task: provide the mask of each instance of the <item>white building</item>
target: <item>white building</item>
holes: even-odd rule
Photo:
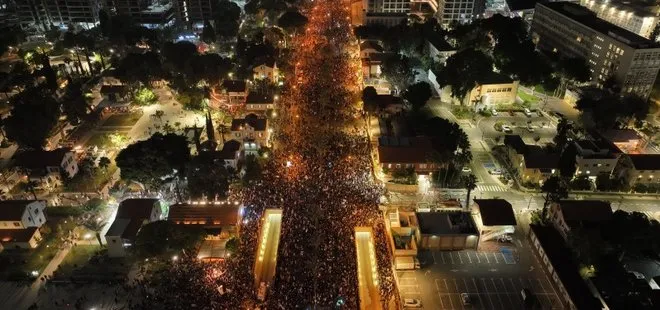
[[[39,228],[46,222],[45,212],[46,202],[42,200],[8,200],[0,202],[0,243],[1,245],[0,249],[5,248],[28,249],[37,247],[42,238]]]
[[[596,13],[598,17],[620,27],[637,34],[648,39],[656,40],[650,37],[658,22],[658,10],[657,6],[650,7],[638,6],[630,2],[624,2],[617,0],[581,0],[580,3],[583,6]]]
[[[588,140],[580,140],[574,142],[577,151],[576,158],[576,176],[587,176],[594,181],[598,175],[611,175],[619,160],[620,152],[615,152],[607,141],[599,140],[594,141]]]
[[[156,199],[126,199],[120,203],[115,219],[105,235],[109,257],[121,257],[126,256],[126,249],[132,245],[136,238],[140,229],[143,225],[163,219],[163,215],[160,200]]]
[[[27,174],[30,181],[34,181],[43,187],[56,187],[62,185],[62,175],[72,179],[78,172],[77,162],[74,154],[69,148],[61,148],[51,151],[35,150],[23,152],[17,156],[16,165],[24,170]]]

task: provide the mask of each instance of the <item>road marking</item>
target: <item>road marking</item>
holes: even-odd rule
[[[497,292],[497,288],[493,279],[494,278],[490,278],[492,284],[495,290],[496,290],[495,295],[498,298],[499,302],[503,309],[507,309],[504,306],[504,305],[500,296],[499,297],[499,292]]]
[[[470,252],[466,252],[468,259],[470,264],[472,264],[472,260],[470,256]]]
[[[490,261],[488,256],[488,252],[487,252],[485,253],[484,254],[484,255],[486,258],[488,264],[490,264]]]
[[[460,263],[463,264],[463,261],[461,257],[460,252],[456,252],[459,258]]]
[[[484,301],[481,299],[480,295],[481,295],[477,285],[476,286],[476,282],[474,278],[471,278],[472,281],[475,289],[477,293],[478,294],[476,294],[479,300],[481,306],[485,307]]]
[[[497,264],[499,264],[499,261],[498,261],[496,253],[493,253],[493,255]]]
[[[444,252],[440,252],[441,254],[441,256],[443,264],[446,264],[446,261],[444,256]]]
[[[452,264],[455,264],[453,257],[452,253],[451,255],[452,252],[449,252],[450,257]]]
[[[479,253],[477,252],[475,252],[477,259],[477,260],[480,265],[481,261],[479,255]]]

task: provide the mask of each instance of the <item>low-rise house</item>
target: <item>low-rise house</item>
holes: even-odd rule
[[[436,80],[439,73],[433,70],[429,70],[428,74],[428,78],[436,92],[440,94],[442,101],[451,102],[455,104],[461,104],[474,106],[478,110],[485,109],[504,104],[513,104],[516,100],[519,81],[515,81],[507,76],[493,72],[485,76],[481,77],[477,84],[465,97],[462,102],[457,98],[451,96],[451,86],[440,87]]]
[[[277,83],[279,78],[279,69],[276,63],[273,59],[268,59],[259,63],[253,67],[253,79],[267,79],[273,83]]]
[[[368,57],[362,58],[363,77],[368,79],[369,78],[376,78],[380,77],[382,73],[381,66],[384,61],[391,57],[399,57],[396,53],[383,52],[369,52]]]
[[[601,140],[579,140],[574,142],[576,149],[576,176],[588,176],[593,182],[600,175],[605,175],[610,176],[617,165],[620,156],[620,152],[611,146],[608,142]]]
[[[263,94],[255,92],[250,92],[246,99],[246,110],[248,113],[255,112],[259,112],[263,113],[269,110],[273,110],[275,107],[274,100],[274,96],[269,94]]]
[[[206,230],[209,236],[206,238],[225,238],[236,233],[239,221],[239,206],[196,205],[177,204],[170,207],[168,215],[168,221],[181,225],[188,225],[202,227]]]
[[[40,228],[46,221],[45,212],[46,202],[42,200],[7,200],[5,201],[0,201],[0,243],[2,247],[8,249],[25,249],[36,248],[42,239]]]
[[[235,140],[231,140],[226,142],[225,142],[221,150],[214,152],[215,159],[223,161],[225,166],[233,168],[236,171],[238,167],[238,162],[240,155],[241,143]]]
[[[56,187],[62,185],[63,181],[63,177],[72,178],[78,173],[78,167],[74,152],[67,148],[61,148],[50,151],[38,150],[25,151],[17,156],[16,166],[20,167],[27,172],[29,180],[36,182],[42,187]]]
[[[269,142],[270,132],[268,128],[268,120],[264,118],[260,118],[254,114],[248,114],[244,119],[233,119],[231,126],[231,138],[244,144],[244,150],[248,153],[252,153],[257,151],[264,146],[269,146]]]
[[[373,55],[384,52],[384,49],[377,41],[373,40],[365,40],[360,43],[360,55],[361,59],[368,59]]]
[[[227,103],[232,105],[237,104],[244,104],[248,93],[247,83],[243,80],[224,80],[221,86],[222,94]]]
[[[507,148],[507,157],[513,169],[512,173],[520,179],[522,183],[542,184],[548,178],[557,172],[559,164],[559,154],[555,153],[549,153],[545,151],[541,147],[534,145],[527,145],[519,135],[506,135],[504,139],[504,144]]]
[[[443,38],[439,36],[435,35],[431,35],[426,38],[427,55],[436,62],[443,64],[445,63],[447,59],[457,52],[457,49],[453,47]]]
[[[571,256],[572,252],[563,239],[561,235],[554,227],[548,226],[543,226],[532,224],[529,231],[529,238],[533,249],[539,260],[542,264],[544,271],[548,276],[556,290],[564,309],[579,310],[591,310],[606,309],[597,296],[598,292],[592,292],[585,281],[579,274],[578,266],[573,260]]]
[[[415,172],[419,174],[427,174],[439,169],[438,164],[431,162],[431,157],[433,150],[430,140],[426,137],[421,136],[417,137],[395,137],[379,136],[378,157],[378,161],[383,169],[391,170],[398,169],[414,168]]]
[[[580,228],[591,229],[596,228],[601,224],[608,221],[612,218],[612,211],[610,203],[606,201],[590,200],[563,200],[559,202],[551,204],[548,213],[548,218],[552,221],[553,225],[566,241],[570,233],[571,229]]]
[[[514,233],[517,224],[514,212],[511,204],[507,201],[503,199],[473,199],[479,211],[475,216],[475,221],[480,232],[480,242],[496,239],[501,236]]]
[[[627,156],[630,160],[632,167],[629,167],[627,174],[628,181],[631,186],[638,184],[655,185],[660,183],[660,154],[628,154]]]
[[[146,199],[126,199],[119,204],[116,216],[113,222],[105,235],[109,257],[122,257],[126,256],[126,249],[133,245],[139,231],[143,225],[163,219],[161,204],[160,199]]]
[[[476,249],[479,242],[479,233],[473,220],[469,212],[457,211],[442,211],[438,212],[416,212],[410,219],[410,225],[417,228],[417,240],[419,240],[419,247],[423,249],[448,250]]]
[[[624,153],[629,154],[633,154],[642,153],[648,142],[638,134],[635,130],[631,129],[611,129],[605,131],[601,134],[604,138],[611,142]]]

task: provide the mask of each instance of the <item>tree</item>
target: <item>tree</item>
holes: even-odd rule
[[[430,85],[426,82],[419,82],[409,86],[403,94],[403,98],[407,100],[411,105],[414,110],[418,110],[425,106],[427,102],[432,96],[432,91]]]
[[[229,186],[236,178],[236,174],[232,167],[226,166],[223,160],[214,158],[213,153],[207,152],[201,152],[198,156],[194,157],[188,165],[187,170],[188,189],[189,195],[195,199],[204,197],[209,200],[220,199],[225,199],[228,195]]]
[[[604,91],[594,95],[586,95],[581,97],[576,103],[576,109],[582,112],[580,116],[584,126],[588,128],[605,129],[611,129],[617,126],[624,127],[634,120],[641,120],[645,119],[650,110],[649,101],[633,94],[622,96]]]
[[[25,191],[32,194],[34,200],[37,200],[36,188],[40,185],[35,181],[28,180],[25,184]]]
[[[215,30],[209,21],[205,19],[203,28],[201,36],[202,41],[203,41],[208,44],[213,44],[216,40],[216,34]]]
[[[235,236],[233,236],[229,238],[226,243],[225,246],[226,251],[231,255],[235,254],[237,252],[239,245],[239,239]]]
[[[84,211],[89,212],[93,214],[97,214],[103,212],[106,207],[107,207],[107,203],[102,199],[98,198],[93,198],[88,201],[82,207]]]
[[[409,58],[405,56],[399,54],[389,57],[382,62],[381,69],[382,73],[389,82],[394,86],[397,91],[402,91],[408,87],[414,80],[414,73]]]
[[[541,187],[541,190],[546,193],[544,199],[544,203],[542,211],[542,219],[545,220],[547,219],[547,209],[550,203],[554,203],[558,202],[562,199],[568,197],[568,190],[563,181],[559,177],[555,176],[551,176],[545,181]]]
[[[155,221],[142,226],[136,238],[134,247],[137,255],[143,257],[151,257],[164,254],[170,251],[175,251],[188,250],[192,249],[203,240],[206,234],[202,228],[194,227],[189,227],[186,225],[178,225],[169,221]]]
[[[378,96],[376,89],[372,86],[368,86],[363,89],[361,98],[363,102],[363,107],[366,113],[373,113],[377,111],[378,109],[378,104],[377,100]]]
[[[592,183],[588,176],[584,175],[581,175],[570,181],[570,189],[575,190],[591,190],[592,188]]]
[[[134,96],[134,103],[139,106],[145,106],[157,103],[158,102],[158,98],[156,94],[150,89],[146,87],[143,87],[136,92]]]
[[[568,135],[572,128],[572,125],[565,118],[561,118],[557,124],[556,130],[557,132],[553,139],[556,149],[561,152],[565,148],[568,141]]]
[[[241,11],[240,7],[235,3],[231,1],[227,0],[220,0],[215,3],[215,8],[213,11],[217,13],[214,17],[215,22],[215,26],[216,32],[219,37],[223,39],[227,39],[236,36],[238,32],[239,28],[239,22]]]
[[[244,174],[242,180],[243,184],[248,184],[261,178],[262,170],[261,164],[260,164],[255,155],[247,155],[245,158]]]
[[[287,11],[278,18],[277,22],[278,26],[285,29],[288,32],[293,33],[298,31],[304,27],[308,22],[308,18],[297,11]]]
[[[99,159],[99,161],[98,166],[106,172],[111,163],[111,159],[107,157],[104,156]]]
[[[69,82],[66,89],[62,102],[62,107],[63,112],[67,119],[72,125],[76,125],[80,123],[87,115],[89,107],[84,94],[82,90],[82,86],[79,82],[75,82],[69,78]]]
[[[51,91],[55,91],[58,87],[57,77],[55,72],[51,66],[49,58],[46,54],[38,54],[37,56],[40,60],[42,68],[36,72],[38,75],[43,76],[46,80],[46,85]]]
[[[447,59],[445,66],[441,68],[438,74],[437,79],[438,84],[442,87],[447,86],[451,86],[451,95],[463,102],[468,93],[481,82],[484,78],[493,74],[493,67],[492,60],[482,52],[469,48],[453,55]]]
[[[14,96],[11,100],[12,109],[10,116],[5,119],[4,127],[7,137],[21,146],[36,149],[41,149],[46,143],[57,123],[60,115],[60,105],[52,96],[49,90],[43,87],[32,87]]]
[[[232,69],[232,64],[230,60],[222,57],[218,54],[205,54],[201,55],[197,55],[192,58],[190,62],[190,71],[189,75],[195,84],[203,79],[210,85],[215,85],[219,84],[221,79],[224,79]]]
[[[139,141],[126,147],[126,148],[120,151],[115,160],[116,164],[121,170],[121,178],[125,180],[130,180],[142,183],[149,188],[154,189],[161,185],[166,178],[174,176],[178,173],[184,172],[185,166],[190,161],[190,152],[187,140],[184,136],[180,136],[173,134],[165,135],[158,133],[146,140]]]
[[[577,152],[577,148],[575,144],[571,143],[564,148],[560,155],[559,162],[559,168],[560,176],[566,181],[570,181],[575,175],[577,169],[576,162]]]
[[[78,164],[80,170],[84,173],[91,177],[92,176],[93,176],[96,169],[96,167],[94,159],[89,156],[83,158]]]
[[[103,9],[99,10],[99,27],[103,36],[107,38],[108,37],[109,37],[112,31],[112,22],[109,14],[107,10],[106,9]]]
[[[472,174],[469,174],[462,177],[462,182],[467,191],[466,203],[465,204],[466,209],[469,207],[470,203],[470,199],[471,191],[475,189],[477,185],[477,181],[476,176]]]
[[[163,77],[164,73],[160,59],[158,54],[152,51],[144,53],[128,53],[119,63],[115,71],[115,76],[125,83],[132,84],[141,83],[144,85],[148,85],[152,79]],[[178,57],[186,57],[183,54]]]

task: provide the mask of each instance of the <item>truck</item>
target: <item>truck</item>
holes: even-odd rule
[[[417,258],[412,256],[403,256],[401,257],[395,257],[395,268],[398,270],[411,270],[418,269],[421,267]]]

